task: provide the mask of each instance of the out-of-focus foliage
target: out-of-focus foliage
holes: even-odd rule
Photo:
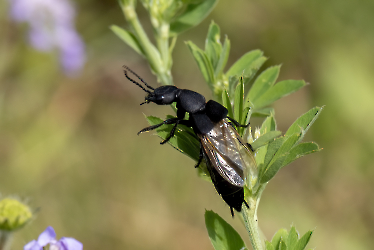
[[[210,184],[196,177],[193,161],[167,146],[159,146],[159,137],[148,134],[136,136],[137,132],[147,125],[142,114],[164,117],[173,112],[170,108],[151,105],[138,106],[144,99],[144,93],[124,78],[121,66],[126,63],[153,86],[158,86],[144,60],[124,45],[108,28],[112,24],[123,24],[123,17],[117,2],[76,0],[77,10],[76,25],[87,46],[88,58],[86,68],[78,78],[68,79],[60,71],[56,55],[36,52],[27,44],[26,27],[10,22],[7,0],[0,3],[0,152],[0,190],[3,195],[14,194],[30,199],[30,205],[41,208],[33,223],[15,235],[13,248],[19,249],[49,225],[53,225],[60,235],[69,235],[81,241],[87,249],[211,249],[203,218],[204,209],[211,209],[220,214],[244,236],[239,220],[232,221],[225,205]],[[291,221],[301,233],[316,227],[309,245],[324,249],[370,249],[374,242],[373,177],[374,130],[369,126],[373,121],[374,95],[373,78],[374,31],[372,27],[374,8],[372,1],[298,1],[261,1],[239,0],[219,2],[211,14],[196,29],[188,30],[179,37],[173,53],[173,70],[174,82],[178,87],[192,89],[212,98],[184,41],[191,40],[201,48],[205,42],[205,34],[212,20],[220,26],[220,34],[230,36],[231,52],[226,65],[232,65],[242,54],[254,49],[261,49],[269,58],[264,67],[283,64],[279,79],[303,79],[311,84],[274,104],[278,129],[285,132],[297,117],[313,106],[326,104],[323,113],[308,133],[306,140],[317,141],[324,150],[317,154],[295,161],[287,168],[282,169],[267,187],[263,196],[259,216],[260,225],[269,241],[274,234],[274,228],[282,227]],[[140,18],[147,20],[148,16],[139,5]],[[261,126],[256,118],[251,118],[252,125]],[[151,31],[150,23],[144,27],[146,31]]]

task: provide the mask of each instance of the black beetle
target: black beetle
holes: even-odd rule
[[[248,203],[244,200],[244,187],[246,177],[257,178],[257,169],[251,145],[243,141],[231,123],[238,127],[246,127],[250,124],[242,125],[233,119],[227,116],[228,111],[224,106],[213,100],[205,101],[205,97],[198,93],[187,89],[180,89],[174,86],[162,86],[155,89],[148,84],[128,67],[124,66],[125,77],[148,93],[143,104],[152,102],[161,105],[168,105],[175,102],[177,110],[177,117],[166,120],[159,124],[147,127],[138,132],[138,134],[155,129],[165,124],[174,124],[169,136],[160,143],[164,144],[173,137],[178,124],[182,124],[192,128],[200,140],[201,148],[198,162],[195,167],[199,166],[203,158],[205,157],[207,168],[209,172],[213,183],[217,191],[222,197],[225,202],[230,206],[232,216],[234,216],[234,209],[241,212],[243,202],[249,209]],[[127,71],[135,75],[148,88],[146,88],[128,76]],[[189,113],[189,120],[184,120],[186,112]]]

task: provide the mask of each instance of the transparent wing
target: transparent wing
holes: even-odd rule
[[[225,180],[232,184],[240,187],[244,186],[246,177],[251,175],[251,179],[257,179],[257,166],[253,155],[235,129],[225,120],[221,120],[209,133],[202,135],[198,135],[202,143],[205,153],[210,160],[212,165]]]

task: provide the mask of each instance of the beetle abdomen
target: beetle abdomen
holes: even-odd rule
[[[240,212],[241,210],[242,205],[244,201],[244,188],[242,187],[233,185],[226,181],[217,171],[211,164],[209,160],[206,157],[207,167],[213,183],[217,191],[222,197],[225,202],[231,207],[235,209],[236,211]]]

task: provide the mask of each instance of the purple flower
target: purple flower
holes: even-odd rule
[[[60,61],[65,72],[70,75],[78,73],[85,63],[85,47],[83,42],[79,35],[74,28],[74,22],[75,12],[73,7],[68,0],[9,0],[11,4],[11,15],[14,20],[18,22],[27,22],[30,28],[29,35],[29,40],[32,46],[37,49],[43,51],[50,51],[54,49],[58,49],[60,56]]]
[[[49,243],[49,249],[60,250],[82,250],[83,248],[83,244],[73,238],[66,237],[62,237],[58,242],[56,239],[56,235],[54,229],[50,226],[48,226],[45,231],[40,234],[37,241],[35,240],[32,241],[28,243],[24,246],[24,250],[43,250],[43,247],[47,246]]]

